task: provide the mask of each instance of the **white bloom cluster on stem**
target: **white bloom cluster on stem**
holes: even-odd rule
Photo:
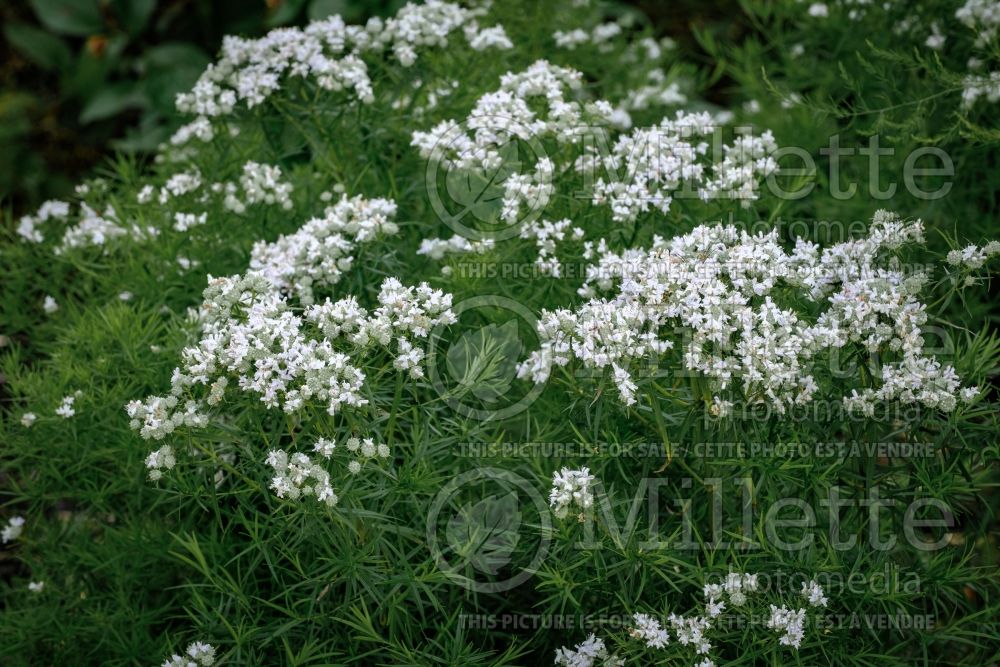
[[[602,52],[610,51],[613,39],[622,33],[622,28],[620,24],[612,22],[598,24],[588,31],[581,28],[566,31],[560,30],[555,31],[552,35],[557,47],[573,50],[582,45],[587,44],[595,46]]]
[[[457,234],[447,239],[435,238],[423,239],[417,251],[416,255],[424,255],[433,260],[439,260],[450,254],[484,254],[493,248],[495,244],[493,239],[486,239],[478,241],[472,241]]]
[[[793,610],[783,606],[779,607],[772,604],[770,608],[770,617],[766,622],[766,627],[782,634],[778,641],[783,645],[799,648],[804,637],[805,631],[806,610],[801,608]]]
[[[25,522],[24,518],[20,516],[14,516],[9,519],[0,533],[0,542],[4,543],[8,543],[18,539],[22,533]]]
[[[609,651],[603,640],[592,633],[583,641],[572,649],[564,648],[557,649],[554,664],[561,667],[619,667],[625,664],[624,660]]]
[[[659,124],[638,129],[620,137],[606,154],[601,155],[593,145],[575,163],[579,172],[602,173],[594,182],[592,200],[595,205],[609,205],[615,222],[630,222],[649,210],[668,211],[675,196],[679,191],[701,199],[736,199],[746,206],[758,198],[758,184],[778,168],[772,155],[778,147],[769,131],[758,136],[742,135],[723,147],[723,160],[711,165],[708,137],[720,129],[721,123],[706,112],[692,113],[678,111],[674,119],[664,118]]]
[[[216,650],[212,645],[202,642],[193,642],[187,646],[184,656],[174,654],[162,664],[162,667],[210,667],[215,664]]]
[[[689,330],[682,357],[682,366],[711,379],[717,392],[740,386],[745,400],[769,403],[781,415],[789,407],[811,402],[819,389],[811,369],[822,353],[854,344],[870,353],[884,353],[880,384],[853,390],[844,400],[847,407],[870,414],[876,402],[895,400],[948,411],[956,407],[961,385],[954,369],[926,353],[921,329],[927,318],[924,305],[917,298],[927,279],[920,273],[911,275],[886,260],[887,252],[922,239],[922,224],[902,222],[896,215],[882,210],[875,215],[867,238],[832,245],[821,252],[818,246],[800,240],[790,253],[779,244],[776,232],[751,235],[732,226],[701,226],[687,234],[667,240],[657,238],[649,251],[629,250],[617,255],[602,245],[600,262],[590,268],[581,294],[594,297],[574,310],[543,311],[537,326],[542,346],[519,365],[518,376],[544,383],[554,366],[564,366],[574,359],[591,368],[613,370],[624,403],[634,402],[635,381],[629,370],[631,362],[646,355],[659,355],[674,345],[663,328]],[[598,291],[613,290],[611,298],[595,298]],[[801,311],[785,303],[804,302]],[[806,312],[821,308],[818,318]]]
[[[448,167],[494,175],[505,163],[504,153],[514,141],[528,142],[537,148],[540,140],[552,139],[561,144],[575,144],[591,133],[594,126],[608,124],[613,114],[612,106],[606,101],[582,102],[578,100],[582,86],[582,73],[539,60],[522,72],[509,72],[501,77],[500,89],[481,96],[467,118],[460,123],[453,120],[444,121],[428,131],[415,131],[412,136],[412,145],[418,148],[422,156]],[[553,194],[553,180],[557,165],[537,149],[534,164],[513,173],[501,173],[501,179],[495,185],[503,188],[501,219],[512,225],[522,217],[522,209],[526,203],[530,212],[542,211]]]
[[[70,206],[67,202],[55,200],[45,201],[34,215],[26,215],[20,218],[17,229],[17,233],[26,240],[36,243],[44,242],[44,236],[37,226],[50,220],[66,220],[70,213]]]
[[[452,33],[461,29],[472,48],[477,50],[513,47],[500,25],[481,30],[475,20],[484,12],[439,0],[429,0],[422,4],[407,4],[394,16],[386,20],[372,18],[365,26],[349,25],[338,15],[312,22],[304,28],[278,28],[257,39],[247,39],[231,36],[224,38],[221,57],[203,73],[191,91],[179,94],[176,101],[178,110],[207,118],[232,114],[240,103],[250,109],[262,103],[291,80],[308,81],[324,91],[349,91],[363,103],[372,103],[375,97],[364,56],[377,57],[389,51],[402,66],[409,67],[415,62],[419,48],[446,46]],[[186,132],[182,138],[201,132],[206,131],[200,125]]]
[[[594,500],[592,486],[596,480],[587,467],[577,470],[564,467],[559,471],[553,473],[553,481],[550,493],[550,504],[556,517],[561,519],[567,516],[570,508],[575,506],[582,513],[587,511],[593,506]]]
[[[962,23],[977,33],[977,45],[986,44],[994,40],[1000,30],[1000,3],[996,0],[967,0],[963,6],[956,10],[955,15]]]
[[[271,488],[279,498],[287,498],[291,500],[297,500],[302,497],[314,497],[319,502],[332,508],[339,500],[331,485],[329,473],[321,466],[315,463],[304,453],[295,453],[290,456],[282,449],[269,451],[265,462],[273,469],[274,475],[271,482]]]
[[[333,286],[352,265],[359,243],[367,243],[382,235],[393,235],[399,230],[393,219],[397,209],[395,202],[383,198],[369,199],[359,196],[348,198],[345,194],[340,201],[326,209],[323,217],[310,220],[295,233],[283,236],[273,243],[259,242],[254,246],[251,255],[249,274],[262,277],[276,289],[294,295],[304,306],[314,303],[314,289]]]
[[[699,665],[715,665],[708,655],[714,649],[708,634],[713,630],[713,624],[726,608],[727,603],[735,608],[749,607],[750,595],[758,592],[758,575],[730,571],[720,584],[704,584],[704,613],[683,615],[670,614],[667,619],[669,630],[656,617],[643,613],[635,613],[629,635],[641,641],[649,648],[663,649],[671,642],[671,630],[681,645],[693,647],[696,656],[704,656]],[[779,643],[798,649],[805,634],[806,609],[790,610],[786,607],[778,607],[772,604],[770,608],[770,616],[764,623],[765,627],[783,633]],[[802,594],[812,607],[825,607],[828,601],[823,590],[815,580],[803,583]]]
[[[539,253],[534,263],[541,273],[557,278],[561,276],[561,267],[556,254],[558,243],[564,240],[568,231],[574,239],[581,239],[584,235],[584,231],[577,227],[571,227],[572,221],[568,219],[553,222],[548,220],[530,221],[523,226],[520,233],[521,238],[534,240]]]
[[[1000,255],[1000,242],[992,241],[982,246],[970,245],[960,250],[953,250],[948,253],[945,260],[951,265],[965,267],[971,269],[978,269],[995,256]]]
[[[389,349],[395,341],[399,354],[396,366],[420,378],[423,351],[414,344],[414,338],[425,338],[434,326],[454,323],[450,296],[424,285],[404,287],[395,278],[384,281],[379,297],[380,306],[370,315],[351,297],[308,307],[301,316],[260,276],[251,275],[226,278],[211,278],[204,300],[201,340],[182,351],[182,366],[174,370],[170,396],[154,396],[127,404],[132,427],[145,438],[161,439],[181,425],[200,427],[207,425],[207,408],[222,402],[226,387],[233,382],[241,392],[257,396],[268,407],[294,413],[313,400],[325,404],[327,413],[334,415],[344,406],[362,406],[368,401],[361,393],[365,375],[349,351],[364,359],[361,348],[376,344]],[[198,388],[208,388],[207,396],[184,399],[185,395],[199,394]]]

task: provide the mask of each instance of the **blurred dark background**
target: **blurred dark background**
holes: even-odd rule
[[[224,35],[257,36],[276,26],[300,24],[338,12],[353,21],[362,21],[373,15],[391,16],[406,0],[7,0],[0,4],[0,23],[3,37],[0,43],[0,210],[18,216],[35,208],[44,200],[68,195],[76,183],[117,150],[140,154],[153,150],[180,122],[172,107],[176,93],[189,88],[220,47]],[[697,61],[699,54],[690,29],[692,25],[709,26],[734,37],[742,31],[736,0],[700,1],[635,0],[627,3],[647,15],[659,34],[674,36],[687,56]]]

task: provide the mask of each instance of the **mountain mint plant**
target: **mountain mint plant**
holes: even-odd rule
[[[78,186],[74,196],[3,221],[0,338],[1,662],[13,665],[510,665],[991,664],[1000,641],[997,524],[999,338],[991,274],[1000,253],[993,103],[1000,11],[994,2],[879,3],[782,1],[744,7],[739,32],[699,22],[666,32],[628,3],[424,0],[357,21],[318,8],[309,24],[225,39],[217,58],[175,103],[187,120],[147,161],[121,156]]]

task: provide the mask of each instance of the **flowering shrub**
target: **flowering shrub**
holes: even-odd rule
[[[233,37],[176,106],[190,118],[142,169],[127,161],[79,186],[73,202],[53,202],[5,226],[3,308],[4,553],[11,553],[0,655],[31,663],[207,665],[360,664],[564,665],[681,664],[982,664],[995,648],[998,583],[993,540],[998,433],[993,382],[1000,358],[987,282],[997,254],[995,203],[981,186],[947,200],[914,196],[915,181],[888,194],[841,196],[835,170],[793,170],[787,156],[827,156],[810,143],[818,134],[859,131],[819,105],[784,51],[766,62],[786,69],[765,98],[744,69],[759,64],[753,36],[723,47],[701,34],[706,50],[725,49],[738,87],[731,108],[710,103],[705,73],[633,13],[586,3],[458,3],[428,0],[359,26],[334,16],[253,39]],[[894,12],[868,3],[777,3],[760,27],[779,37],[846,13],[852,21]],[[971,3],[953,15],[986,41],[961,48],[987,49],[995,32],[988,6]],[[943,13],[927,11],[928,49],[953,41]],[[964,146],[962,169],[984,169],[990,161]],[[951,111],[974,124],[978,107],[960,102]]]

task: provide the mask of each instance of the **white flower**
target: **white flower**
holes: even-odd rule
[[[645,641],[646,645],[651,648],[664,648],[669,642],[669,633],[663,628],[658,620],[646,614],[640,613],[635,613],[633,617],[636,626],[628,631],[631,636]]]
[[[37,420],[37,416],[32,412],[26,412],[21,416],[20,423],[26,428],[31,427],[35,422]]]
[[[265,278],[274,288],[295,294],[305,306],[314,302],[314,289],[335,285],[351,266],[359,244],[370,242],[381,235],[393,235],[399,230],[393,219],[397,208],[395,203],[386,199],[349,198],[345,195],[337,204],[326,208],[324,217],[311,219],[295,233],[281,237],[273,243],[258,242],[252,249],[249,274]]]
[[[703,655],[708,653],[712,647],[706,636],[707,631],[712,628],[712,623],[709,618],[698,616],[681,617],[671,613],[668,619],[679,641],[682,645],[694,647],[696,653]]]
[[[296,453],[289,456],[284,450],[273,450],[267,456],[266,463],[273,468],[274,476],[271,483],[271,488],[279,498],[287,498],[293,500],[310,496],[315,497],[317,501],[332,507],[339,501],[331,486],[329,473],[303,453]]]
[[[931,35],[926,38],[925,45],[934,50],[941,50],[944,46],[947,37],[941,32],[941,28],[937,21],[935,21],[930,24]]]
[[[45,586],[45,583],[41,581],[31,581],[28,585],[28,590],[33,593],[38,594],[42,592]]]
[[[575,506],[584,511],[592,507],[594,499],[591,487],[595,480],[586,467],[578,470],[574,470],[564,467],[558,472],[553,472],[553,484],[550,493],[550,505],[558,518],[565,518],[571,506]]]
[[[68,419],[76,415],[74,407],[75,399],[82,394],[78,391],[73,394],[65,396],[62,400],[59,406],[55,411],[56,415]]]
[[[207,220],[207,213],[198,214],[178,212],[174,217],[174,229],[179,232],[183,232],[187,231],[193,227],[203,225]]]
[[[827,5],[825,3],[817,2],[809,6],[808,10],[808,14],[813,17],[820,18],[824,18],[828,16],[829,12]]]
[[[215,663],[215,653],[216,649],[212,645],[202,642],[193,642],[185,649],[185,656],[174,654],[162,664],[162,667],[209,667]]]
[[[272,205],[276,204],[287,210],[292,208],[292,202],[290,196],[293,189],[292,185],[282,180],[282,171],[279,166],[262,164],[250,161],[243,165],[243,173],[239,180],[248,204],[263,204]]]
[[[162,476],[164,470],[172,470],[177,462],[171,445],[164,445],[157,450],[148,454],[145,460],[145,465],[149,470],[148,474],[151,481],[159,480]]]
[[[602,640],[592,634],[585,640],[572,649],[564,648],[557,649],[554,664],[561,667],[619,667],[624,664],[624,660],[615,655],[610,653]]]
[[[823,588],[813,579],[808,582],[803,582],[801,594],[808,600],[810,605],[814,607],[827,606],[828,599],[824,595]]]
[[[22,533],[25,522],[24,518],[20,516],[15,516],[10,518],[0,534],[0,541],[7,543],[18,539]]]
[[[59,310],[59,306],[55,299],[51,295],[46,295],[44,299],[43,306],[43,311],[47,314],[53,314]]]
[[[467,29],[475,24],[470,24],[466,30],[466,34],[470,47],[475,50],[481,51],[493,48],[503,50],[508,50],[513,48],[513,44],[507,35],[502,25],[497,25],[489,28],[485,28],[477,32]]]
[[[779,640],[781,644],[796,648],[800,646],[804,637],[805,609],[791,610],[783,606],[779,608],[773,604],[769,606],[771,614],[765,626],[777,632],[783,633]]]
[[[836,244],[822,251],[816,245],[800,241],[791,253],[780,246],[776,232],[752,235],[731,226],[700,226],[690,233],[667,240],[656,237],[650,250],[609,251],[604,241],[599,244],[600,260],[589,268],[580,294],[591,299],[574,310],[542,311],[537,327],[542,346],[518,366],[518,376],[544,383],[554,366],[565,366],[575,359],[588,368],[612,368],[622,401],[627,405],[636,399],[630,368],[635,360],[655,358],[674,346],[666,336],[678,328],[691,332],[680,360],[685,368],[710,379],[714,390],[741,389],[744,395],[773,406],[779,414],[813,400],[819,388],[810,371],[823,353],[856,343],[873,353],[881,351],[898,355],[883,362],[879,387],[853,390],[842,398],[849,409],[871,413],[875,401],[898,401],[948,411],[955,409],[960,383],[956,371],[926,353],[922,327],[927,320],[926,307],[916,299],[926,280],[922,275],[908,275],[884,261],[885,255],[903,244],[922,241],[922,224],[902,222],[896,215],[883,211],[876,212],[867,238]],[[771,293],[780,290],[783,300],[789,293],[818,309],[818,316],[779,305]],[[710,410],[721,416],[729,411],[731,404],[717,395]],[[610,297],[597,297],[598,292],[613,292]]]
[[[325,458],[329,459],[333,453],[336,445],[334,440],[320,437],[314,445],[314,451],[316,452]]]

